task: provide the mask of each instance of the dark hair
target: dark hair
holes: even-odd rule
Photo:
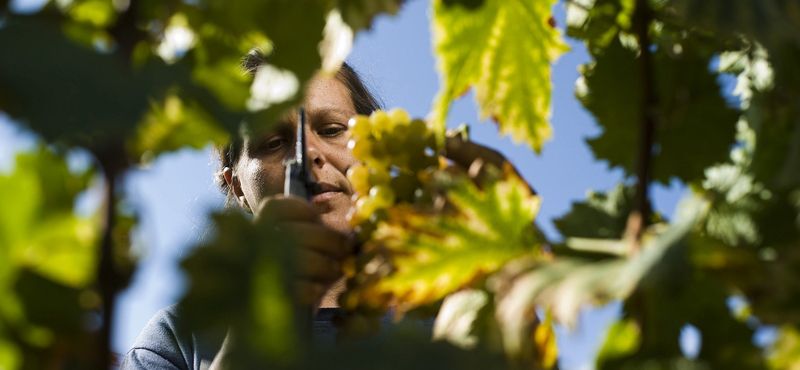
[[[379,102],[365,85],[358,74],[350,65],[345,62],[334,77],[345,86],[354,105],[357,114],[368,115],[381,107]],[[240,159],[243,148],[243,142],[241,138],[233,138],[231,142],[223,146],[215,148],[215,153],[221,164],[215,175],[215,179],[222,192],[226,194],[226,203],[230,205],[235,203],[224,177],[224,169],[229,166],[232,170]],[[268,62],[269,57],[256,48],[243,58],[241,66],[246,73],[252,76],[256,74],[258,67]]]

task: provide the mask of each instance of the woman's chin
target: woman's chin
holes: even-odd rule
[[[342,194],[334,199],[332,199],[323,203],[315,203],[315,207],[319,213],[321,219],[324,224],[334,230],[343,234],[347,234],[351,233],[352,229],[347,219],[347,215],[352,205],[352,203],[346,195]]]

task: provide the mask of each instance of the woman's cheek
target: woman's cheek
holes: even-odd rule
[[[248,183],[242,185],[246,193],[248,188],[252,198],[252,204],[257,204],[266,197],[283,193],[283,187],[284,169],[282,165],[277,165],[254,159],[248,166],[246,179]]]

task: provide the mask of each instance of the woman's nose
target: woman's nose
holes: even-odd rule
[[[307,143],[307,150],[310,162],[311,165],[316,166],[321,168],[326,162],[324,155],[320,149],[320,142],[318,137],[310,130],[306,133]]]

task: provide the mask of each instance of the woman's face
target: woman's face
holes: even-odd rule
[[[346,216],[351,206],[351,196],[353,191],[345,175],[349,167],[357,163],[347,146],[350,136],[348,129],[348,120],[356,115],[355,107],[345,86],[335,78],[315,78],[309,85],[304,105],[306,120],[307,159],[312,179],[320,184],[322,192],[313,196],[312,203],[325,225],[345,234],[351,231]],[[235,167],[232,179],[229,183],[241,205],[255,209],[265,197],[283,193],[285,173],[284,160],[293,156],[295,149],[295,136],[298,118],[295,112],[265,135],[245,140],[243,151],[239,161]]]

